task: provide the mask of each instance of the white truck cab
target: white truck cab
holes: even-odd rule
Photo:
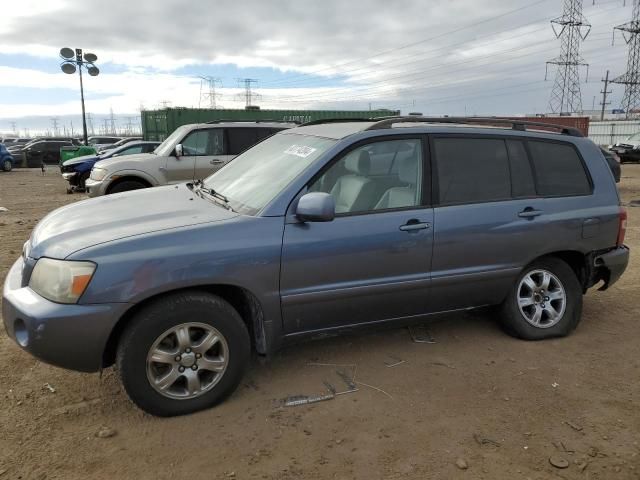
[[[151,153],[116,157],[97,162],[85,184],[89,196],[94,197],[112,193],[190,181],[207,177],[243,151],[279,131],[296,126],[295,124],[272,122],[211,122],[213,123],[183,125],[179,127]]]

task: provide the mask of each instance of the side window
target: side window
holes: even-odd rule
[[[182,141],[183,151],[183,155],[186,156],[202,155],[203,156],[218,155],[223,153],[223,129],[204,129],[194,131],[188,134]]]
[[[252,146],[258,142],[257,135],[257,128],[227,128],[228,148],[227,155],[237,155]]]
[[[433,142],[437,166],[437,175],[440,205],[445,205],[497,201],[511,198],[511,185],[509,161],[504,140],[497,139],[449,138],[434,138]]]
[[[142,153],[143,151],[143,146],[139,145],[140,146],[135,146],[128,148],[121,152],[121,155],[128,155]]]
[[[512,185],[512,195],[514,198],[533,197],[536,193],[533,175],[526,150],[522,141],[516,140],[507,140],[506,143],[509,157]]]
[[[420,205],[421,201],[422,173],[422,142],[418,139],[404,139],[371,143],[357,148],[349,152],[337,161],[309,186],[309,190],[329,193],[334,197],[337,214],[362,213],[380,210],[413,207]]]
[[[534,167],[538,193],[543,196],[560,196],[587,195],[592,191],[588,178],[581,160],[573,146],[568,144],[537,141],[528,141]]]

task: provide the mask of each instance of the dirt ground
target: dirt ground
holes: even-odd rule
[[[571,337],[543,342],[524,342],[505,336],[489,313],[459,314],[438,318],[429,327],[437,344],[414,344],[406,328],[306,343],[283,351],[266,366],[255,360],[241,388],[220,407],[184,417],[161,420],[142,413],[127,399],[110,368],[101,376],[67,371],[41,363],[20,349],[0,330],[0,479],[208,479],[235,478],[280,479],[351,478],[366,479],[425,478],[444,479],[640,479],[640,297],[639,292],[640,208],[629,207],[627,242],[633,252],[630,266],[621,281],[606,292],[590,291],[585,298],[583,320]],[[0,206],[10,209],[0,213],[0,280],[4,278],[35,224],[54,208],[85,198],[83,194],[67,195],[61,175],[51,168],[44,177],[38,169],[0,173]],[[310,363],[355,365],[359,390],[315,405],[283,407],[279,401],[289,395],[324,393],[323,380],[344,389],[335,369],[352,367],[319,366]],[[640,197],[640,165],[624,165],[620,188],[625,204]],[[567,460],[569,466],[562,470],[550,464],[550,457]],[[96,434],[106,427],[115,435],[102,438]]]

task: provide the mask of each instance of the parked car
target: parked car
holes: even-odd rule
[[[614,152],[608,150],[602,147],[601,146],[601,150],[614,176],[615,182],[618,183],[620,182],[621,174],[621,167],[620,165],[621,161],[619,156]]]
[[[101,149],[107,149],[111,147],[116,143],[122,140],[122,137],[114,136],[92,136],[87,139],[88,144],[94,146],[98,151]]]
[[[214,122],[207,124],[192,124],[179,127],[151,154],[144,154],[115,158],[103,161],[91,171],[90,177],[86,182],[87,191],[91,197],[137,189],[184,182],[196,179],[203,179],[224,165],[241,152],[265,138],[294,125],[281,123]]]
[[[140,408],[154,415],[180,415],[209,407],[225,399],[238,385],[248,365],[251,350],[268,356],[287,343],[346,330],[421,321],[433,314],[497,305],[505,331],[522,339],[537,340],[568,335],[580,322],[583,293],[598,283],[605,290],[618,280],[628,264],[629,250],[624,244],[626,217],[614,181],[598,147],[574,129],[560,127],[562,133],[530,130],[539,124],[509,120],[486,120],[401,117],[372,122],[315,123],[280,132],[251,148],[203,181],[136,191],[71,204],[54,211],[37,225],[5,281],[2,306],[5,329],[21,348],[54,365],[90,373],[115,363],[127,394]]]
[[[98,153],[103,153],[111,149],[114,149],[131,142],[138,141],[143,141],[142,137],[126,137],[110,145],[100,145],[98,149]]]
[[[620,163],[635,162],[640,162],[640,133],[635,133],[623,141],[609,146],[608,149],[618,155],[620,159]]]
[[[112,149],[102,154],[78,157],[64,162],[61,167],[61,171],[63,178],[68,181],[70,186],[67,190],[69,194],[75,189],[85,190],[85,182],[89,177],[90,171],[96,163],[102,160],[128,155],[153,152],[160,142],[142,141],[131,141],[120,146],[120,147]]]
[[[7,149],[4,144],[0,143],[0,169],[6,172],[11,171],[13,167],[15,162],[14,158]]]
[[[60,160],[60,152],[61,148],[66,146],[81,145],[78,139],[47,139],[27,144],[22,151],[22,154],[26,160],[26,165],[29,167],[39,167],[43,164],[59,164]]]

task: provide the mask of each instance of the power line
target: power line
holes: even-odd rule
[[[451,35],[470,28],[474,28],[478,26],[507,16],[538,5],[549,0],[540,0],[533,3],[480,21],[424,39],[397,47],[382,51],[374,54],[331,66],[325,67],[301,74],[291,78],[307,77],[318,73],[332,70],[363,61],[368,60],[401,50],[413,47],[433,40]],[[278,82],[271,82],[271,85]]]

